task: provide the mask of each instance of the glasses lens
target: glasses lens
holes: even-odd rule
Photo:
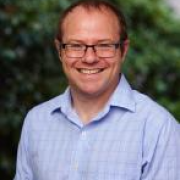
[[[116,48],[116,44],[102,44],[87,46],[89,45],[73,44],[66,44],[65,47],[65,52],[67,57],[78,58],[80,58],[84,56],[88,48],[92,48],[93,49],[95,54],[97,55],[95,56],[107,58],[109,57],[113,57],[115,54]]]
[[[69,50],[71,51],[67,50],[65,51],[66,55],[66,56],[70,57],[74,58],[72,57],[77,58],[75,57],[79,58],[77,57],[83,57],[84,55],[84,51],[83,50],[81,51],[75,51]]]
[[[65,46],[65,51],[67,56],[70,57],[83,57],[84,53],[84,49],[85,49],[84,45],[76,44],[69,44]]]
[[[96,53],[98,57],[113,57],[115,54],[115,45],[113,44],[99,44],[101,45],[96,45],[95,47]]]

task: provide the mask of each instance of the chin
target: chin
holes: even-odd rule
[[[87,89],[82,89],[80,90],[81,94],[88,97],[93,97],[91,98],[95,97],[99,97],[98,96],[103,94],[105,91],[104,90],[100,88],[98,90],[97,86],[93,86],[97,88],[87,88],[89,89],[85,88]]]
[[[88,96],[98,96],[96,95],[100,94],[100,92],[96,90],[90,89],[86,90],[81,90],[81,93]]]

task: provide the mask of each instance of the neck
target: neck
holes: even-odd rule
[[[76,91],[72,89],[71,88],[72,101],[72,105],[76,111],[81,120],[84,124],[88,124],[92,119],[93,118],[104,108],[110,97],[115,89],[117,85],[118,84],[114,84],[114,88],[113,86],[110,92],[105,92],[95,96],[94,94],[92,95],[90,95],[79,93]]]
[[[75,109],[78,115],[84,124],[85,124],[89,123],[91,119],[97,115],[103,108],[105,104],[105,102],[101,102],[101,100],[97,99],[89,98],[89,99],[81,97],[75,96],[73,99],[73,106]]]

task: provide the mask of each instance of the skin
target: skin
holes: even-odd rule
[[[64,50],[59,51],[59,57],[61,61],[65,74],[67,77],[71,90],[73,102],[73,105],[76,111],[80,118],[85,124],[89,122],[104,106],[115,89],[119,81],[120,75],[120,70],[126,54],[128,47],[128,39],[124,44],[124,52],[121,52],[120,48],[116,49],[116,53],[114,57],[108,58],[101,58],[97,57],[92,48],[88,48],[84,57],[82,58],[70,58],[66,56]],[[91,45],[101,43],[115,43],[119,42],[120,38],[119,34],[120,30],[119,24],[116,16],[111,12],[105,8],[101,10],[92,9],[89,11],[81,7],[77,7],[67,16],[63,24],[63,43],[77,43]],[[58,40],[54,40],[58,50],[59,44]]]

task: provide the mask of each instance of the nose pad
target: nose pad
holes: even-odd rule
[[[98,60],[98,58],[95,51],[93,47],[88,47],[83,58],[82,59],[83,62],[92,63],[99,61]]]

